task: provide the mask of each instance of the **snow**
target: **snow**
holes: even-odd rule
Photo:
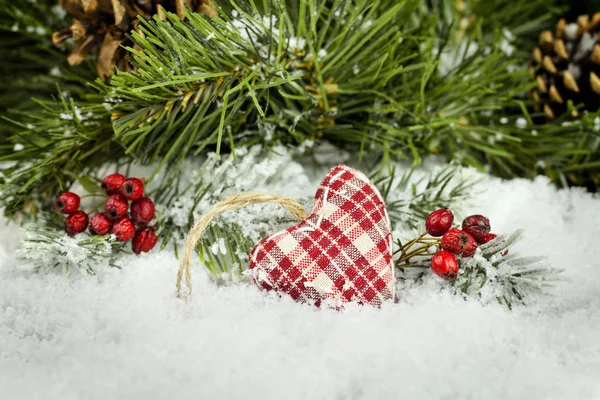
[[[569,23],[565,28],[564,33],[566,38],[571,41],[575,39],[576,37],[577,32],[579,29],[579,25],[576,23]]]
[[[0,225],[0,371],[0,399],[8,399],[210,399],[447,399],[600,399],[600,311],[600,245],[600,199],[580,189],[557,190],[545,179],[504,181],[486,176],[473,199],[463,206],[462,214],[483,213],[491,219],[494,232],[507,233],[525,227],[527,237],[516,246],[525,255],[547,255],[555,268],[565,268],[564,281],[551,290],[552,296],[541,296],[536,303],[510,311],[502,306],[461,299],[441,290],[434,276],[421,285],[400,290],[400,302],[379,308],[350,307],[341,312],[313,308],[263,293],[248,283],[215,284],[195,260],[193,267],[194,294],[187,304],[175,297],[174,281],[178,263],[170,250],[137,256],[125,255],[121,260],[122,270],[97,267],[99,276],[35,274],[20,267],[25,262],[16,256],[20,235],[14,224]],[[283,170],[283,178],[292,170],[302,178],[298,181],[267,178],[239,185],[248,190],[250,185],[285,194],[313,192],[327,166],[317,168],[287,160],[281,163],[268,159],[261,168]],[[341,152],[328,162],[347,157]],[[472,169],[464,173],[479,177]]]
[[[570,74],[571,73],[576,80],[580,78],[581,76],[581,67],[575,64],[571,64],[571,62],[568,66],[568,70]]]
[[[478,48],[477,42],[470,41],[465,39],[456,46],[451,46],[445,47],[439,57],[438,71],[441,76],[447,76],[458,67],[463,60],[473,56]],[[434,55],[438,53],[439,45],[434,46]]]
[[[525,118],[521,117],[517,118],[517,119],[515,124],[518,128],[523,129],[527,126],[527,121]]]
[[[515,38],[514,34],[507,29],[506,28],[502,30],[503,36],[503,38],[499,46],[500,50],[504,52],[507,56],[511,56],[514,52],[515,48],[512,44]]]
[[[581,37],[577,50],[573,58],[576,62],[581,60],[591,53],[593,49],[596,44],[596,37],[587,32],[584,32]]]

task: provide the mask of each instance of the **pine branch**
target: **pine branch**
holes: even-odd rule
[[[0,174],[0,204],[8,217],[24,211],[28,214],[35,214],[36,210],[48,210],[58,192],[67,190],[75,181],[89,178],[89,174],[94,175],[97,167],[111,161],[116,162],[122,157],[123,151],[112,142],[112,131],[107,110],[100,98],[91,96],[88,101],[77,104],[72,100],[62,97],[57,101],[35,101],[42,110],[29,114],[21,113],[20,121],[11,121],[21,129],[18,134],[11,136],[8,143],[0,146],[0,162],[6,162]]]
[[[48,201],[82,175],[91,175],[100,162],[155,163],[156,171],[211,150],[230,151],[259,142],[269,148],[279,143],[295,144],[328,139],[355,152],[382,154],[383,160],[409,159],[418,164],[426,154],[437,153],[503,177],[547,175],[556,183],[597,185],[600,154],[596,114],[586,114],[578,124],[569,123],[565,118],[547,124],[535,126],[536,115],[527,114],[527,102],[518,99],[532,85],[522,66],[526,57],[505,33],[490,29],[481,17],[464,34],[442,14],[430,13],[420,0],[389,1],[343,0],[334,2],[302,0],[298,2],[223,3],[222,18],[209,19],[200,14],[189,14],[184,22],[172,14],[164,21],[142,22],[144,36],[131,33],[142,50],[134,53],[135,72],[117,73],[110,84],[96,83],[102,94],[92,95],[80,88],[81,76],[64,72],[57,80],[77,82],[55,103],[43,99],[24,108],[29,111],[9,115],[11,133],[0,147],[0,159],[11,163],[4,167],[0,190],[5,195],[1,203],[8,215],[48,206]],[[517,9],[527,16],[540,2],[515,3],[512,9],[506,1],[494,0],[481,16],[496,13],[504,21]],[[92,110],[94,123],[78,124],[60,117],[78,110]],[[36,53],[26,47],[23,53],[30,57]],[[36,87],[28,77],[23,85]],[[82,150],[72,156],[73,147]],[[10,88],[2,93],[18,93]],[[24,63],[9,68],[21,69]],[[40,65],[40,55],[33,64]]]
[[[158,149],[155,153],[143,155],[151,161],[164,154],[163,163],[197,153],[208,146],[233,148],[235,139],[244,144],[260,141],[284,140],[298,143],[311,138],[345,136],[347,141],[361,142],[364,138],[361,127],[344,123],[353,116],[372,110],[375,98],[381,103],[387,102],[386,88],[393,83],[408,90],[400,81],[404,75],[425,66],[418,63],[406,69],[402,61],[409,60],[416,49],[416,43],[407,40],[401,47],[402,37],[396,21],[411,14],[411,8],[405,0],[385,10],[378,4],[369,8],[366,1],[342,1],[334,11],[323,2],[313,6],[307,0],[298,4],[301,18],[296,19],[280,2],[273,2],[272,14],[263,17],[255,6],[234,4],[236,14],[211,20],[200,15],[188,13],[186,22],[169,13],[167,21],[156,21],[143,23],[144,38],[134,33],[133,40],[143,51],[133,53],[137,72],[115,75],[109,87],[102,87],[113,103],[115,119],[114,126],[118,138],[131,153],[150,146]],[[357,72],[351,64],[368,58],[370,62]],[[372,88],[364,99],[356,96],[368,84]]]
[[[442,285],[455,294],[468,298],[475,298],[486,304],[494,301],[511,308],[516,304],[526,304],[535,301],[535,295],[543,294],[545,289],[559,281],[562,270],[555,269],[548,266],[548,260],[544,257],[521,256],[511,247],[523,237],[523,230],[518,230],[508,236],[500,235],[491,241],[479,247],[473,258],[459,258],[460,273],[456,281],[445,281]],[[426,248],[431,246],[432,251],[435,246],[431,242],[421,246],[424,250],[410,263],[396,264],[400,281],[406,284],[419,284],[424,277],[431,274],[430,261],[433,254]]]
[[[587,158],[594,157],[585,139],[572,142],[571,135],[562,136],[563,127],[557,123],[523,129],[499,122],[509,115],[526,110],[526,103],[518,99],[534,85],[521,65],[525,56],[509,44],[513,38],[507,33],[484,33],[482,20],[474,23],[471,34],[457,40],[441,41],[438,37],[449,38],[457,28],[424,17],[417,0],[397,2],[392,6],[385,1],[373,2],[343,0],[336,3],[300,1],[295,15],[285,2],[274,1],[267,12],[253,5],[233,5],[236,9],[215,20],[191,13],[184,22],[174,15],[142,24],[144,37],[132,32],[134,42],[143,50],[132,51],[137,72],[117,73],[109,86],[98,85],[107,95],[113,107],[113,124],[119,141],[129,153],[138,155],[144,162],[160,160],[161,164],[177,162],[208,149],[235,151],[235,145],[258,143],[296,143],[323,138],[360,151],[382,151],[388,157],[412,159],[417,163],[427,153],[440,153],[482,170],[489,164],[493,172],[506,177],[536,175],[535,165],[542,155],[559,171],[574,163],[573,153]],[[541,139],[555,140],[557,153],[539,155],[531,143]],[[506,3],[500,1],[498,7],[512,15]],[[531,139],[531,129],[540,132],[539,138]],[[533,120],[527,115],[521,117],[525,122]]]
[[[55,1],[41,0],[34,3],[27,0],[0,0],[0,53],[3,57],[0,61],[0,116],[6,116],[11,110],[37,112],[39,105],[30,99],[34,97],[48,99],[56,93],[56,88],[59,84],[62,91],[78,99],[85,90],[89,81],[94,78],[90,66],[70,67],[66,61],[65,53],[53,45],[51,38],[52,32],[65,23],[65,12]],[[0,119],[0,132],[6,136],[8,132],[15,132],[14,126]]]
[[[91,236],[86,233],[71,237],[66,235],[60,226],[52,222],[57,219],[49,216],[44,225],[37,223],[25,225],[25,237],[18,252],[26,262],[23,267],[31,269],[36,272],[52,270],[66,274],[76,271],[87,274],[95,275],[95,269],[98,265],[102,264],[118,268],[116,261],[116,255],[123,247],[122,243],[116,242],[116,238],[112,235],[106,236]]]
[[[389,216],[393,226],[407,226],[412,229],[416,229],[427,217],[434,210],[440,208],[449,208],[459,210],[462,203],[472,196],[476,186],[479,181],[466,178],[462,176],[462,168],[455,163],[453,163],[441,169],[430,171],[423,178],[414,176],[416,172],[415,168],[409,169],[400,176],[396,176],[397,168],[393,168],[389,176],[374,181],[381,193],[387,206]]]
[[[457,5],[455,11],[460,18],[461,30],[467,31],[474,25],[474,21],[481,21],[485,26],[487,31],[491,32],[497,29],[508,29],[514,34],[531,41],[537,40],[539,32],[549,27],[565,10],[564,1],[560,0],[534,0],[524,3],[512,0],[435,0],[431,3],[442,3],[448,8],[448,3]]]
[[[220,222],[210,227],[205,234],[198,248],[198,251],[201,263],[208,269],[213,277],[220,283],[242,279],[247,268],[248,262],[248,255],[255,243],[248,236],[244,234],[242,229],[238,224]]]

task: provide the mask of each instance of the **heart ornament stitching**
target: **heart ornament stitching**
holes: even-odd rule
[[[343,165],[332,168],[322,181],[315,195],[315,201],[311,214],[298,224],[284,231],[267,236],[255,245],[249,256],[249,268],[252,279],[260,288],[288,294],[296,301],[319,305],[324,301],[338,307],[348,302],[380,306],[385,300],[393,300],[395,296],[394,267],[392,257],[392,238],[390,220],[381,194],[363,173]]]

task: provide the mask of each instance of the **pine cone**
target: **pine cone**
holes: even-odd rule
[[[539,39],[539,47],[535,48],[530,63],[530,67],[539,86],[530,93],[532,98],[537,102],[536,111],[543,111],[549,119],[553,119],[567,111],[567,101],[572,100],[575,105],[582,104],[584,110],[595,111],[600,107],[600,46],[599,42],[600,22],[600,12],[592,16],[584,15],[579,17],[575,23],[567,23],[565,19],[561,19],[558,23],[554,35],[550,30],[542,32]],[[573,116],[577,118],[578,112],[573,110]]]
[[[72,25],[53,34],[53,43],[58,44],[72,37],[76,43],[67,59],[70,65],[77,65],[84,61],[93,49],[96,53],[98,75],[104,79],[108,78],[112,69],[115,65],[121,70],[128,71],[131,67],[125,58],[126,52],[120,45],[131,46],[132,42],[125,35],[133,29],[142,34],[137,28],[139,21],[136,16],[140,15],[147,20],[157,13],[162,20],[165,16],[164,10],[177,13],[180,18],[184,17],[185,2],[191,10],[204,13],[211,18],[218,16],[217,10],[210,0],[166,0],[162,2],[158,0],[61,0],[61,5],[74,19]]]

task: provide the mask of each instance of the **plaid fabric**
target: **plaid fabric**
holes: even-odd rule
[[[297,301],[320,305],[322,301],[333,302],[337,307],[346,302],[368,303],[375,305],[394,298],[395,283],[392,256],[392,237],[388,215],[381,195],[365,175],[343,164],[332,169],[323,180],[315,196],[315,201],[311,215],[299,224],[284,231],[263,238],[252,250],[249,257],[249,266],[253,280],[260,288],[286,293]]]

